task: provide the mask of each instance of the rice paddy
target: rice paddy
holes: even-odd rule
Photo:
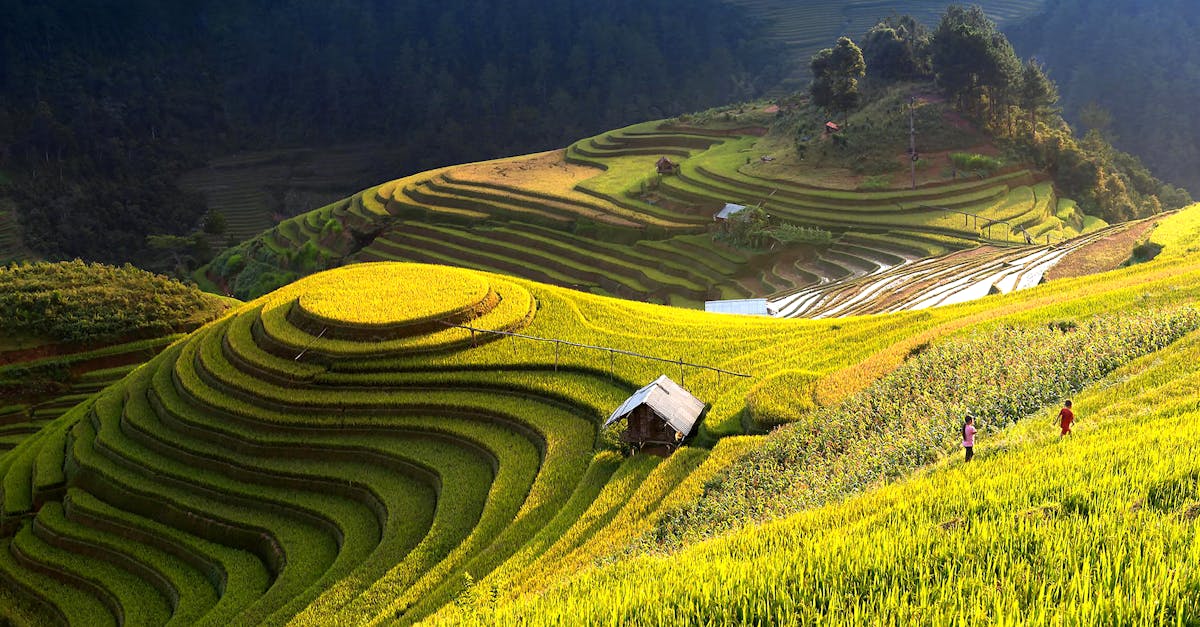
[[[0,597],[4,615],[76,623],[284,624],[437,623],[755,623],[804,621],[944,624],[971,621],[1190,622],[1200,611],[1190,599],[1192,456],[1181,446],[1194,405],[1195,333],[1113,362],[1076,399],[1083,420],[1074,439],[1061,444],[1045,433],[1040,404],[1017,411],[1011,428],[986,431],[980,456],[968,466],[934,457],[932,467],[892,484],[856,483],[843,499],[661,556],[646,556],[645,538],[707,497],[706,485],[767,444],[745,412],[752,392],[757,406],[796,407],[793,384],[809,388],[808,410],[829,411],[893,372],[921,342],[950,347],[971,332],[1011,328],[1032,338],[1101,316],[1121,330],[1123,318],[1191,308],[1198,298],[1200,212],[1195,208],[1164,218],[1150,237],[1164,249],[1156,260],[1101,275],[1076,278],[945,307],[825,321],[727,317],[608,298],[495,273],[418,264],[368,263],[319,273],[228,312],[42,428],[0,459],[3,481],[0,575],[12,596]],[[698,435],[669,458],[619,455],[602,419],[633,390],[666,371],[711,405]],[[746,379],[577,346],[597,346],[749,373]],[[904,420],[881,426],[878,454],[900,455]],[[994,391],[997,408],[1029,387],[1016,376]],[[939,418],[930,433],[936,446],[953,447]],[[486,331],[509,332],[572,343],[540,342]],[[1133,560],[1127,539],[1147,548]],[[1063,540],[1061,524],[1079,531]]]

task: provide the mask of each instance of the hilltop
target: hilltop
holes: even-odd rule
[[[7,531],[0,569],[19,596],[5,599],[6,614],[78,622],[328,624],[332,622],[497,621],[618,614],[638,623],[689,620],[752,622],[765,601],[781,621],[816,611],[846,622],[857,612],[922,612],[938,606],[946,617],[967,611],[921,595],[902,569],[943,533],[982,534],[997,545],[987,555],[1014,570],[1040,571],[1052,562],[1064,578],[1099,587],[1106,576],[1053,551],[1008,552],[1014,534],[1056,534],[1067,516],[1089,531],[1071,542],[1072,555],[1114,560],[1128,532],[1169,556],[1184,523],[1177,513],[1196,497],[1183,482],[1193,462],[1176,455],[1168,464],[1146,462],[1153,433],[1181,429],[1191,410],[1171,414],[1167,387],[1192,373],[1200,263],[1191,244],[1200,233],[1200,206],[1163,219],[1151,237],[1161,252],[1154,260],[1110,273],[1066,280],[987,300],[924,311],[820,321],[730,317],[618,300],[476,270],[397,263],[360,264],[316,274],[237,308],[179,342],[113,387],[69,412],[4,458],[3,525]],[[881,420],[871,441],[846,440],[827,412],[855,411],[884,385],[937,399],[956,376],[903,378],[918,368],[985,368],[995,360],[951,360],[1011,336],[1046,342],[1046,353],[1095,356],[1083,366],[1014,348],[1001,356],[1009,374],[988,394],[990,449],[969,469],[943,461],[928,479],[871,487],[952,451],[957,408]],[[679,529],[691,511],[749,473],[767,493],[797,483],[771,481],[766,459],[793,446],[808,460],[800,471],[847,480],[815,494],[850,500],[663,558],[617,559],[657,530]],[[840,538],[859,520],[906,525],[911,515],[930,528],[886,555],[839,548],[848,569],[841,577],[820,566],[821,582],[852,589],[862,564],[887,561],[887,597],[858,597],[852,605],[781,605],[796,573],[755,579],[741,565],[748,555],[761,555],[755,568],[781,569],[797,562],[772,549],[783,538],[790,552],[813,546],[810,537]],[[633,388],[675,369],[685,384],[711,404],[700,434],[669,458],[617,455],[615,434],[600,422]],[[1021,424],[1060,396],[1086,390],[1079,405],[1088,416],[1075,440],[1051,455],[1046,437]],[[676,581],[683,568],[691,585],[669,614],[592,582],[637,581],[640,590]],[[1133,606],[1084,605],[1073,591],[1059,609],[1083,620],[1144,618],[1166,610],[1153,598]],[[998,591],[994,616],[1035,609],[1045,587],[1033,581]],[[1026,479],[991,491],[949,490],[966,473],[979,480],[1019,459]],[[1120,512],[1089,492],[1065,492],[1061,466],[1087,473],[1120,503]],[[1187,584],[1125,569],[1113,590],[1149,581],[1169,592]],[[791,423],[765,439],[739,435],[775,415]],[[723,368],[750,378],[655,361],[608,349]],[[467,319],[472,327],[569,342],[543,342],[458,328]],[[1100,409],[1132,385],[1141,391],[1108,413]],[[1140,524],[1124,526],[1125,506],[1137,500]],[[1170,606],[1185,621],[1200,611],[1186,602]],[[786,514],[797,506],[790,496],[768,515]],[[958,586],[938,583],[938,596]],[[1139,472],[1115,473],[1123,463]]]
[[[922,150],[915,189],[909,189],[906,94],[912,88],[900,87],[883,92],[873,103],[848,117],[836,137],[822,132],[825,117],[817,107],[785,101],[731,106],[669,120],[643,123],[576,142],[565,150],[439,169],[391,181],[290,220],[218,256],[205,273],[196,276],[246,299],[320,269],[362,261],[401,260],[443,263],[506,273],[602,294],[695,307],[705,300],[766,296],[779,300],[836,281],[838,285],[920,260],[959,250],[972,250],[970,257],[937,264],[943,276],[974,277],[972,281],[1004,284],[1000,265],[1023,257],[1030,269],[1088,242],[1074,238],[1106,228],[1106,223],[1061,195],[1047,171],[964,119],[939,97],[921,97],[917,106]],[[770,218],[735,231],[713,227],[713,216],[726,202],[761,208]],[[993,165],[987,169],[963,169],[954,155],[979,155]],[[918,305],[934,296],[934,284],[914,286],[908,305]],[[678,173],[658,175],[654,164],[665,155],[679,164]]]
[[[77,261],[57,263],[26,263],[0,267],[0,349],[0,450],[9,450],[70,409],[121,378],[174,341],[224,312],[237,301],[208,294],[170,279],[127,266],[121,268]]]
[[[577,141],[564,150],[436,169],[393,180],[290,220],[218,256],[195,276],[199,282],[250,299],[312,272],[349,263],[388,260],[442,263],[505,273],[600,294],[691,307],[710,300],[766,298],[766,312],[784,316],[832,316],[925,308],[1036,285],[1057,261],[1102,240],[1112,243],[1129,222],[1188,204],[1188,193],[1158,181],[1134,158],[1116,151],[1100,136],[1077,138],[1056,111],[1057,90],[1037,61],[1017,59],[1012,47],[980,9],[949,8],[933,31],[908,15],[886,18],[867,32],[862,49],[846,37],[814,56],[811,66],[819,74],[806,94],[730,106],[631,126]]]
[[[927,23],[935,23],[951,2],[940,0],[879,1],[811,0],[804,2],[792,2],[785,0],[724,0],[729,4],[744,8],[750,15],[757,19],[766,36],[784,46],[790,56],[802,61],[807,60],[840,36],[858,37],[876,24],[881,18],[891,14],[907,14]],[[971,3],[982,7],[990,18],[1005,28],[1019,24],[1036,17],[1046,4],[1046,0],[983,0]],[[801,63],[794,66],[794,70],[780,89],[802,89],[811,78],[807,64]]]
[[[386,181],[292,218],[220,253],[194,279],[223,298],[138,269],[72,263],[14,265],[0,270],[0,393],[0,509],[0,619],[27,625],[634,624],[1191,624],[1200,622],[1200,554],[1195,550],[1200,464],[1191,453],[1200,377],[1200,207],[1094,132],[1078,138],[1056,111],[1057,91],[1036,59],[1021,60],[981,10],[951,7],[934,31],[899,15],[877,23],[860,47],[845,37],[814,55],[808,91],[648,121],[585,137],[559,150],[442,167]],[[336,171],[379,168],[348,147],[320,155],[271,149],[237,158],[321,199]],[[189,183],[245,210],[224,225],[231,236],[254,231],[261,181],[229,187],[216,169],[195,172]],[[654,404],[621,417],[644,394],[674,395],[681,386],[697,398],[683,428]],[[717,315],[697,310],[703,301],[751,298],[768,316]],[[1076,432],[1062,438],[1051,420],[1067,397],[1076,400]],[[634,433],[635,419],[674,429],[648,447]],[[979,427],[975,459],[961,460],[966,415]],[[187,238],[152,239],[168,254]]]

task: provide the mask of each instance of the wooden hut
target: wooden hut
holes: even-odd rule
[[[679,169],[679,165],[670,160],[667,156],[663,156],[656,162],[656,170],[659,175],[666,175],[677,174]]]
[[[635,392],[609,417],[604,426],[607,427],[623,419],[627,420],[626,428],[620,435],[620,440],[637,450],[672,452],[690,435],[705,409],[705,404],[664,374],[656,380]]]

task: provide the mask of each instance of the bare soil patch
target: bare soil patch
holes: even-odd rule
[[[457,179],[519,187],[527,190],[568,197],[576,194],[574,187],[580,182],[602,174],[601,170],[594,167],[574,164],[565,161],[565,148],[552,151],[503,160],[475,163],[453,167],[453,176]],[[594,198],[586,197],[594,202]]]
[[[1126,228],[1080,248],[1067,255],[1044,276],[1046,281],[1078,277],[1105,272],[1118,268],[1130,258],[1133,249],[1157,224],[1157,220],[1147,220],[1130,225]]]

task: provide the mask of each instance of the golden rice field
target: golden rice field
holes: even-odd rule
[[[1163,219],[1150,237],[1164,249],[1154,261],[933,310],[819,321],[729,317],[609,298],[499,274],[420,264],[360,264],[313,275],[229,311],[41,429],[0,460],[0,613],[17,624],[516,624],[1190,624],[1200,619],[1194,536],[1200,466],[1190,451],[1200,338],[1193,329],[1200,286],[1200,206]],[[1048,325],[1098,351],[1095,366],[1064,377],[1055,389],[1074,394],[1081,419],[1073,438],[1059,443],[1044,392],[1020,375],[985,396],[1001,422],[981,431],[977,461],[962,465],[951,425],[897,418],[832,431],[855,434],[836,468],[874,467],[889,459],[914,472],[838,484],[838,475],[803,474],[827,498],[785,508],[712,539],[662,548],[652,541],[737,472],[753,478],[753,459],[779,438],[845,408],[870,415],[861,404],[898,385],[920,394],[923,376],[994,337],[1045,338]],[[603,420],[630,392],[665,372],[711,405],[698,434],[671,457],[625,456]],[[791,426],[763,437],[749,401]],[[1011,349],[996,366],[1020,370],[1031,351]],[[748,378],[699,369],[680,362],[719,367]],[[546,341],[485,333],[516,332]],[[932,443],[917,456],[912,441]]]

